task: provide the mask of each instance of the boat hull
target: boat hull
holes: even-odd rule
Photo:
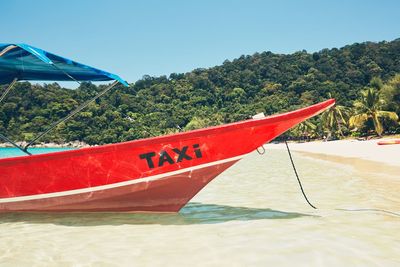
[[[118,185],[111,186],[105,189],[88,192],[67,192],[69,194],[57,193],[50,197],[40,198],[36,199],[27,197],[24,200],[5,204],[0,204],[1,208],[14,211],[43,211],[74,212],[82,211],[91,212],[107,212],[111,211],[118,212],[134,211],[153,212],[177,212],[200,190],[219,174],[235,163],[238,159],[234,159],[227,162],[223,162],[205,166],[201,166],[193,170],[187,170],[172,174],[161,175],[139,180],[126,185]]]
[[[177,212],[209,182],[247,154],[301,122],[321,112],[335,103],[333,99],[306,108],[279,115],[177,134],[76,150],[13,158],[0,159],[0,212],[21,211],[55,211],[60,212],[77,211],[172,212]]]
[[[391,145],[400,144],[400,139],[398,140],[386,140],[378,141],[377,144],[380,145]]]

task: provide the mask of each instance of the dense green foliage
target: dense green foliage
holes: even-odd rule
[[[395,74],[400,73],[400,38],[391,42],[368,43],[358,43],[341,48],[325,49],[312,54],[302,51],[287,55],[265,52],[239,58],[232,61],[225,61],[222,65],[207,69],[197,69],[185,74],[174,73],[169,76],[154,77],[146,76],[128,88],[120,86],[91,105],[67,123],[63,124],[41,140],[61,142],[78,140],[93,144],[110,143],[175,132],[179,129],[187,130],[241,120],[260,112],[270,115],[309,105],[329,98],[330,94],[337,99],[339,105],[350,108],[368,86],[380,91],[386,110],[400,113],[400,78]],[[65,89],[55,83],[42,86],[23,82],[18,84],[0,106],[0,132],[18,141],[29,140],[35,135],[45,129],[49,124],[66,115],[77,106],[101,90],[103,86],[96,86],[85,82],[76,90]],[[307,127],[315,132],[314,136],[326,134],[326,125],[334,125],[339,115],[331,113],[330,122],[321,121],[321,116],[310,121],[317,127]],[[383,122],[386,131],[399,132],[398,122]],[[374,128],[367,119],[365,125],[352,134],[364,134]],[[340,135],[351,134],[345,122],[339,122]],[[299,131],[293,130],[291,135],[303,135]]]

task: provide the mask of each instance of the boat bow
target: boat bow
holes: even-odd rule
[[[0,159],[0,211],[141,211],[174,212],[178,211],[209,182],[247,154],[303,121],[334,105],[334,99],[301,109],[259,119],[255,119],[176,134],[107,145],[46,154]]]

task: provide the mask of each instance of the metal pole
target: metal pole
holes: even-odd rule
[[[81,82],[77,80],[72,76],[68,73],[62,69],[61,69],[56,65],[53,63],[52,66],[56,69],[60,71],[66,75],[68,77],[79,84],[80,86]]]
[[[19,149],[25,153],[29,155],[31,155],[31,153],[30,153],[10,139],[2,134],[0,132],[0,139],[1,139],[11,144],[15,147]],[[3,93],[0,98],[0,103],[4,100],[7,95],[14,86],[18,80],[16,77],[10,84],[7,88]]]
[[[31,155],[31,153],[30,153],[22,147],[17,144],[5,136],[1,134],[0,135],[0,139],[4,139],[3,140],[10,143],[15,147],[19,149],[25,153],[29,155]]]
[[[55,128],[60,124],[68,120],[90,104],[103,95],[119,83],[118,81],[114,81],[114,83],[113,83],[95,96],[78,107],[68,115],[52,124],[50,127],[40,134],[27,144],[23,149],[27,151],[28,147],[35,143],[38,140]]]
[[[17,78],[15,78],[10,84],[8,87],[3,93],[0,98],[0,104],[3,100],[7,95],[15,84],[17,82]]]

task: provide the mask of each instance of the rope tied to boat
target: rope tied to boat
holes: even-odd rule
[[[289,156],[293,169],[297,179],[299,186],[304,197],[307,202],[312,208],[317,209],[313,204],[311,204],[306,195],[304,190],[300,179],[295,166],[290,150],[290,149],[288,145],[287,140],[285,140],[285,143]]]
[[[349,212],[378,212],[397,217],[400,217],[400,213],[382,209],[371,208],[367,208],[351,209],[336,208],[335,210]],[[298,182],[299,186],[304,197],[307,202],[312,208],[317,209],[308,199],[303,188],[302,184],[296,169],[291,153],[290,149],[288,145],[287,140],[284,140],[292,166]],[[261,155],[263,154],[257,149],[257,152]]]

